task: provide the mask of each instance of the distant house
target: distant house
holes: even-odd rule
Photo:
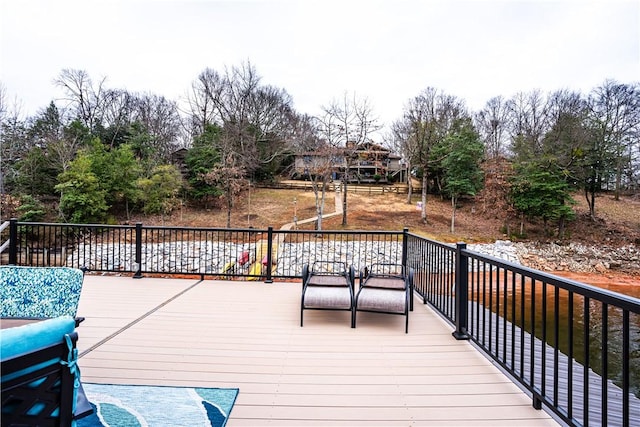
[[[296,177],[303,179],[308,178],[309,174],[325,173],[329,172],[335,178],[346,168],[346,161],[344,156],[337,154],[333,154],[313,152],[306,152],[295,155],[294,168]]]
[[[402,157],[392,153],[387,149],[374,143],[368,142],[356,146],[353,152],[351,164],[349,169],[351,182],[381,182],[385,183],[391,181],[406,182],[406,178],[404,173],[406,168],[402,162]]]
[[[181,148],[171,153],[171,163],[175,165],[180,171],[184,178],[187,178],[188,168],[186,162],[186,156],[189,151],[185,148]]]
[[[371,142],[358,145],[348,145],[340,155],[310,152],[298,154],[295,158],[295,172],[297,176],[304,179],[310,171],[316,171],[321,168],[326,170],[330,169],[334,179],[342,179],[347,169],[350,183],[373,183],[406,182],[407,176],[406,164],[402,162],[402,157],[381,146]]]

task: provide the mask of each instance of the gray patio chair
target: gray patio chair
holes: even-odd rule
[[[302,279],[303,283],[301,302],[301,308],[300,325],[303,326],[303,320],[304,310],[310,309],[319,310],[338,310],[351,312],[351,328],[355,327],[354,320],[354,289],[355,272],[353,267],[347,268],[346,264],[342,262],[324,261],[315,261],[310,268],[308,264],[303,265]]]
[[[400,264],[376,263],[365,269],[365,271],[360,273],[360,286],[355,299],[354,322],[354,328],[358,311],[405,315],[405,333],[408,333],[409,312],[412,308],[413,270]]]

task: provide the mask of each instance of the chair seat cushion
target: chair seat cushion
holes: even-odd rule
[[[365,286],[370,287],[392,289],[396,289],[405,290],[406,283],[404,279],[398,277],[382,276],[369,276],[365,282]]]
[[[349,283],[346,277],[341,275],[315,274],[313,274],[309,277],[308,284],[314,286],[349,286]]]
[[[357,299],[356,306],[357,310],[375,311],[402,314],[406,312],[407,304],[407,296],[406,292],[393,289],[367,287],[363,287],[359,292]]]
[[[308,286],[304,295],[304,308],[325,308],[349,310],[352,306],[352,301],[350,288],[346,286],[341,287],[335,286]]]

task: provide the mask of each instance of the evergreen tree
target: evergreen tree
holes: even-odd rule
[[[15,165],[17,172],[14,183],[14,191],[18,193],[28,194],[36,196],[49,195],[53,194],[55,185],[58,183],[57,176],[60,172],[51,161],[46,151],[39,147],[34,147],[26,153],[24,157],[17,161]]]
[[[548,221],[558,221],[558,237],[564,237],[565,222],[576,217],[571,205],[576,204],[571,196],[569,187],[564,177],[544,169],[542,164],[535,162],[523,163],[516,166],[517,173],[513,178],[511,190],[511,196],[514,206],[522,214],[521,227],[521,234],[524,234],[524,216],[531,218],[541,218],[547,231]]]
[[[214,185],[212,185],[205,180],[205,176],[213,170],[220,162],[220,154],[218,146],[221,134],[221,129],[216,125],[207,124],[202,134],[194,138],[193,146],[187,153],[185,160],[187,167],[187,178],[189,186],[189,196],[196,200],[207,202],[212,197],[220,196],[223,192]]]
[[[127,143],[112,151],[111,174],[111,183],[110,192],[115,203],[122,203],[129,220],[130,214],[131,204],[136,203],[143,197],[137,183],[142,174],[142,169],[137,160],[134,156],[131,148]]]
[[[180,201],[178,197],[182,186],[182,178],[178,169],[172,165],[162,165],[155,168],[149,178],[142,178],[138,180],[137,185],[141,191],[141,199],[143,203],[143,211],[148,214],[159,213],[164,217],[180,205]]]
[[[71,163],[69,169],[62,173],[59,178],[60,183],[55,186],[56,191],[61,192],[60,204],[59,209],[62,216],[66,222],[77,223],[99,223],[104,221],[108,207],[106,201],[106,191],[102,189],[98,178],[92,170],[92,162],[91,157],[86,151],[82,150]]]
[[[441,163],[443,174],[443,191],[450,197],[452,205],[451,232],[455,232],[455,217],[458,199],[462,196],[474,196],[482,187],[483,175],[480,163],[483,157],[484,147],[469,119],[460,121],[451,135],[446,138],[446,143],[448,150]]]
[[[37,199],[30,195],[25,195],[20,196],[20,206],[16,210],[19,215],[18,218],[19,221],[30,222],[35,222],[40,221],[44,219],[46,213],[46,209],[44,205]]]
[[[106,202],[110,208],[121,208],[125,210],[128,219],[130,213],[131,203],[136,203],[141,197],[139,188],[137,186],[137,181],[142,175],[142,168],[134,156],[131,147],[127,144],[120,145],[116,148],[108,149],[98,141],[93,145],[90,155],[92,158],[92,170],[99,179],[101,187],[105,192],[106,196]]]

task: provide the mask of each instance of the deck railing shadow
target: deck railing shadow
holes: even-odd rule
[[[430,240],[404,230],[396,231],[330,231],[170,227],[127,225],[29,223],[12,220],[0,229],[4,263],[35,266],[62,265],[96,272],[129,274],[139,278],[149,275],[191,275],[210,278],[274,281],[301,277],[303,265],[326,259],[342,261],[359,271],[376,262],[401,264],[414,269],[414,292],[454,327],[453,337],[471,341],[531,396],[533,407],[547,409],[567,425],[640,425],[640,300],[559,277],[469,250],[465,244],[452,245]]]

